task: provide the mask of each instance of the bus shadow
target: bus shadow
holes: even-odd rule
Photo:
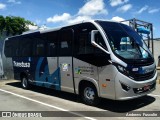
[[[112,112],[120,113],[124,113],[128,112],[141,108],[150,104],[154,102],[155,100],[155,98],[151,96],[145,96],[143,97],[131,100],[123,101],[117,101],[106,99],[101,99],[100,104],[94,107],[98,107],[98,108]],[[78,95],[73,94],[65,92],[59,91],[58,91],[51,89],[35,86],[32,86],[30,90],[36,92],[47,95],[52,96],[54,96],[62,99],[69,100],[75,102],[81,102],[81,101]],[[9,83],[5,84],[8,85],[16,87],[21,88],[21,83],[19,82],[11,82],[13,83]]]
[[[143,97],[137,98],[137,99],[122,101],[117,101],[105,99],[102,99],[101,102],[97,107],[102,108],[100,109],[108,110],[112,112],[123,113],[129,112],[143,107],[148,105],[152,103],[156,100],[154,97],[150,96],[145,96]]]
[[[59,91],[52,89],[41,87],[32,85],[30,89],[29,87],[29,90],[39,93],[46,95],[53,96],[68,100],[76,102],[80,102],[78,98],[78,95],[77,95],[70,93]],[[11,82],[13,83],[8,83],[5,85],[14,86],[12,87],[22,88],[23,89],[20,82]]]

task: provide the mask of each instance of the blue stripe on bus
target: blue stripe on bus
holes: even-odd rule
[[[60,90],[60,85],[61,87],[60,80],[61,82],[60,77],[60,68],[56,68],[58,69],[51,74],[50,76],[49,71],[48,63],[44,63],[46,64],[43,71],[41,71],[41,67],[43,63],[44,59],[44,57],[41,57],[38,61],[36,68],[35,76],[36,84],[36,85],[45,87],[49,88],[53,88],[57,90]],[[44,73],[41,73],[42,72]],[[47,84],[48,83],[50,84]]]

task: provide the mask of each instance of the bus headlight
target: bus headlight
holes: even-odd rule
[[[119,65],[117,65],[118,70],[121,72],[123,72],[127,70],[123,67]]]
[[[128,75],[129,73],[129,71],[124,67],[120,65],[117,65],[117,67],[118,71],[122,73],[123,74]]]

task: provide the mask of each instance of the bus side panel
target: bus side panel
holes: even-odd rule
[[[58,63],[54,62],[53,62],[53,61],[55,61],[48,58],[44,57],[40,57],[36,59],[37,60],[32,62],[33,66],[34,66],[36,67],[32,69],[32,76],[34,76],[34,78],[35,82],[34,80],[35,85],[41,86],[54,89],[59,90],[60,90],[61,83],[60,76],[60,72],[59,68],[55,67],[58,65],[53,65],[55,63],[56,64]],[[57,58],[54,60],[57,61]],[[52,63],[50,62],[52,62],[54,63]]]
[[[35,69],[35,65],[31,63],[36,62],[32,60],[35,60],[30,57],[13,57],[12,61],[14,72],[14,79],[20,79],[20,75],[23,73],[25,73],[31,81],[32,80],[34,79],[33,72]]]
[[[72,66],[72,57],[59,57],[59,65],[60,71],[61,75],[60,73],[61,79],[61,90],[64,91],[72,93],[74,93],[74,87],[73,76],[72,72],[73,74],[72,68],[73,64]]]
[[[99,79],[100,92],[100,96],[104,98],[115,99],[116,94],[115,89],[115,77],[117,73],[117,69],[112,65],[111,64],[106,66],[100,67],[98,67]]]
[[[20,79],[20,74],[23,73],[27,74],[28,78],[32,84],[39,86],[47,87],[48,88],[52,88],[58,90],[60,90],[60,81],[59,68],[55,68],[57,69],[51,73],[50,73],[49,69],[48,60],[46,57],[25,57],[21,58],[13,58],[13,63],[14,69],[15,79]]]
[[[94,84],[97,89],[98,94],[99,94],[99,90],[98,79],[98,75],[97,71],[98,73],[97,69],[98,71],[97,67],[88,63],[83,61],[76,58],[73,58],[73,62],[74,66],[73,71],[74,71],[75,85],[76,92],[77,94],[79,93],[78,89],[80,81],[83,80],[89,81]]]
[[[62,85],[61,81],[60,72],[60,67],[58,67],[58,58],[56,57],[47,57],[48,65],[49,74],[48,79],[48,86],[49,88],[53,88],[57,90],[61,90],[61,83]]]

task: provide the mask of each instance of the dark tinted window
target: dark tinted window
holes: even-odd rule
[[[75,45],[74,43],[75,51],[75,55],[78,56],[76,55],[89,54],[94,54],[94,48],[91,43],[91,32],[92,30],[96,30],[96,29],[93,25],[89,23],[87,23],[77,26],[77,28],[75,28],[76,33],[75,40]]]
[[[75,27],[75,36],[74,49],[74,53],[75,57],[81,60],[96,66],[103,66],[109,64],[108,61],[108,59],[110,59],[108,55],[109,54],[107,54],[98,48],[94,47],[91,43],[91,31],[93,30],[97,30],[95,26],[90,23],[85,23]],[[107,49],[106,45],[103,38],[102,38],[101,34],[97,34],[96,38],[96,42],[102,47],[105,49]]]
[[[12,48],[12,55],[15,56],[19,56],[19,38],[15,38],[17,39],[11,40]]]
[[[72,48],[72,45],[73,33],[72,29],[68,29],[66,30],[62,30],[60,34],[59,50],[59,55],[62,56],[71,56],[72,54],[72,50],[71,52]]]
[[[32,39],[29,37],[21,37],[19,41],[19,56],[23,57],[28,56],[32,56]]]
[[[52,38],[54,38],[54,35],[50,35],[46,36],[44,34],[34,33],[33,34],[29,34],[16,37],[10,38],[5,43],[5,47],[4,52],[7,57],[15,57],[13,56],[20,57],[33,57],[31,56],[36,57],[36,56],[38,57],[42,57],[51,56],[55,53],[57,52],[53,51],[53,50],[55,46],[53,45],[58,44],[53,42],[52,43]],[[45,48],[48,48],[48,52],[47,54],[47,49]],[[48,44],[47,42],[48,39]]]
[[[48,39],[46,40],[47,42],[46,41],[47,45],[47,56],[50,57],[56,57],[57,55],[58,41],[58,39],[57,34],[58,36],[57,32],[48,32],[50,33],[45,33],[43,36]]]
[[[45,42],[46,38],[45,38],[40,35],[36,36],[35,35],[32,39],[33,43],[33,56],[38,57],[45,57],[46,55],[46,50],[45,47],[46,49],[45,45],[46,47]]]
[[[8,40],[6,41],[5,42],[5,47],[4,52],[6,57],[11,57],[12,55],[12,45],[10,41]]]
[[[6,56],[9,57],[19,56],[19,49],[18,51],[19,45],[19,39],[17,38],[11,38],[5,42],[5,50],[4,51]]]

